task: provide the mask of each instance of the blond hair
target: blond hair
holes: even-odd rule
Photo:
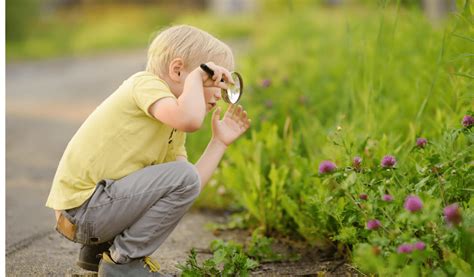
[[[158,76],[162,76],[168,73],[168,68],[171,61],[176,58],[183,59],[185,68],[191,71],[202,63],[210,62],[211,61],[218,65],[222,66],[229,70],[234,70],[234,59],[231,49],[224,43],[208,33],[192,26],[184,25],[179,25],[164,29],[154,38],[149,47],[148,52],[148,58],[146,70]]]

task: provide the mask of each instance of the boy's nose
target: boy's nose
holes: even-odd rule
[[[217,92],[214,94],[214,95],[217,100],[220,100],[222,97],[221,90],[220,89],[215,91]]]

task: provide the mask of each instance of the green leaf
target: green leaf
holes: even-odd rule
[[[444,249],[443,253],[445,260],[451,263],[456,269],[461,271],[464,273],[472,273],[472,270],[471,265],[470,265],[465,261],[459,257],[454,253],[448,250],[449,249]]]
[[[342,188],[346,190],[354,185],[357,179],[357,174],[354,172],[353,172],[349,174],[349,175],[344,181],[341,186]]]

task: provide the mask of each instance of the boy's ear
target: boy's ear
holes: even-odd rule
[[[169,74],[170,79],[176,82],[180,82],[181,80],[181,75],[184,69],[184,63],[183,59],[179,58],[175,58],[170,62],[168,76]]]

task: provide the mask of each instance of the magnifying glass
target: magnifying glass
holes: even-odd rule
[[[232,104],[236,104],[240,99],[243,93],[243,80],[241,75],[237,72],[230,72],[231,76],[233,80],[234,84],[229,83],[227,89],[221,89],[221,93],[223,100],[227,103]],[[201,64],[200,67],[203,70],[212,78],[213,74],[214,76],[214,71],[205,64]],[[222,83],[225,80],[221,80]]]

